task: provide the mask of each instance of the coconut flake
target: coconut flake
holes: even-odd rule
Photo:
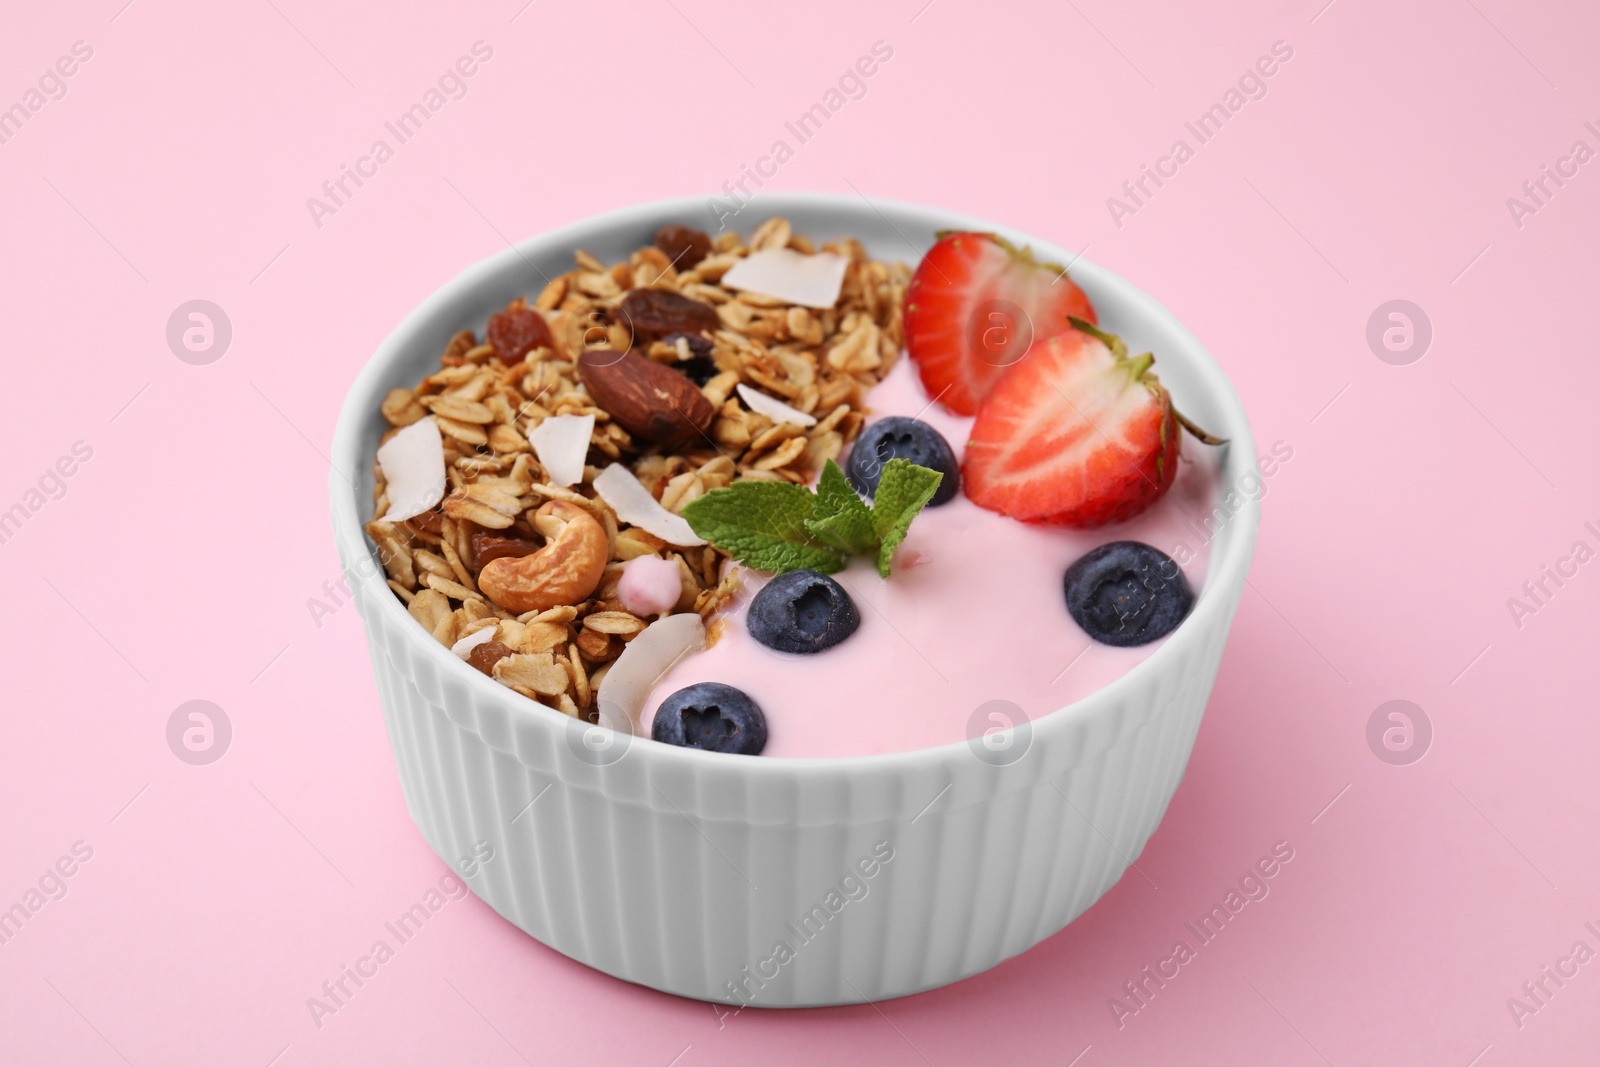
[[[752,411],[765,415],[778,423],[790,423],[805,427],[813,426],[817,423],[817,419],[775,398],[740,383],[737,387],[737,392]]]
[[[624,465],[613,463],[594,479],[593,486],[601,498],[614,510],[621,521],[637,526],[675,546],[699,546],[706,542],[696,536],[686,520],[664,508]]]
[[[827,252],[807,255],[788,248],[775,248],[756,251],[741,259],[722,276],[721,283],[725,287],[752,291],[794,304],[815,308],[832,308],[838,301],[848,261],[846,256]]]
[[[450,650],[462,659],[467,660],[472,650],[479,646],[495,638],[498,632],[498,623],[484,626],[454,643]]]
[[[611,717],[613,728],[624,721],[643,730],[639,718],[653,687],[683,656],[705,649],[705,628],[698,614],[686,612],[664,617],[650,624],[626,644],[623,651],[606,672],[596,694],[603,720]]]
[[[545,470],[552,485],[568,487],[582,480],[584,464],[589,447],[595,421],[594,414],[581,416],[565,415],[546,417],[527,436]]]
[[[445,494],[446,477],[441,434],[433,417],[429,416],[400,430],[377,450],[376,457],[385,478],[389,506],[383,520],[398,523],[434,508]]]

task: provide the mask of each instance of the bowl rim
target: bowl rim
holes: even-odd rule
[[[524,697],[480,674],[424,631],[387,586],[382,566],[366,576],[351,573],[349,560],[374,553],[364,529],[361,473],[372,461],[361,449],[364,427],[377,418],[390,364],[403,356],[414,334],[436,313],[479,284],[554,247],[574,250],[597,234],[618,228],[654,227],[701,214],[715,198],[675,196],[610,210],[548,230],[469,264],[416,305],[384,339],[351,382],[339,412],[332,442],[329,480],[335,541],[348,584],[384,594],[363,599],[413,648],[475,686],[480,703],[543,730],[564,731],[573,720],[561,712]],[[1053,242],[967,214],[900,200],[821,192],[761,192],[752,202],[761,218],[804,212],[871,213],[899,231],[891,215],[937,218],[937,229],[995,233],[1017,245],[1030,245],[1041,261],[1066,263],[1085,290],[1120,289],[1142,306],[1141,311],[1180,340],[1183,351],[1163,358],[1186,364],[1222,415],[1213,430],[1229,440],[1222,470],[1235,468],[1235,455],[1256,459],[1254,440],[1243,405],[1231,381],[1199,339],[1156,299],[1117,274]],[[1215,541],[1205,581],[1190,615],[1152,654],[1119,677],[1067,705],[1029,719],[1032,746],[1085,721],[1118,714],[1125,707],[1124,694],[1204,640],[1208,630],[1229,625],[1234,599],[1224,593],[1245,583],[1260,522],[1260,498],[1244,494],[1242,507],[1229,514],[1230,534]],[[958,740],[943,745],[876,754],[820,757],[755,757],[742,759],[659,743],[632,746],[642,759],[693,770],[697,764],[714,774],[735,773],[768,778],[876,771],[904,774],[945,766],[954,759],[971,760],[968,741]],[[920,254],[911,240],[902,233],[913,254]],[[362,612],[365,627],[375,623]]]

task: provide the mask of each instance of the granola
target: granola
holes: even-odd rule
[[[713,545],[679,546],[619,517],[592,484],[611,463],[624,464],[662,507],[674,515],[707,492],[743,480],[809,484],[861,431],[866,393],[890,371],[903,345],[903,298],[912,273],[907,266],[872,260],[854,238],[816,245],[781,218],[771,218],[745,241],[734,231],[711,237],[680,226],[665,227],[652,244],[609,266],[580,249],[573,269],[552,280],[531,300],[517,298],[480,333],[465,328],[448,341],[437,370],[412,388],[394,388],[381,403],[387,441],[430,417],[442,440],[447,483],[443,500],[420,513],[392,522],[388,486],[375,459],[375,519],[366,525],[394,591],[420,625],[477,669],[519,693],[569,715],[595,721],[595,692],[607,668],[648,621],[628,611],[617,594],[624,564],[647,555],[677,566],[682,592],[667,613],[697,612],[708,624],[738,593],[737,568]],[[806,254],[829,251],[849,260],[833,307],[813,308],[721,285],[724,274],[752,251],[783,248]],[[593,416],[581,480],[568,486],[543,466],[530,437],[541,423],[560,416]],[[519,560],[549,561],[537,582],[518,572]],[[668,371],[635,374],[626,360],[639,356]],[[563,594],[598,574],[598,582],[581,598]],[[751,408],[748,389],[778,403]],[[639,388],[618,388],[617,376],[633,374]],[[642,413],[637,407],[654,401],[672,409]]]

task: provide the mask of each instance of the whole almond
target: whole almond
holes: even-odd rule
[[[580,354],[578,372],[593,400],[632,436],[674,449],[701,435],[709,426],[716,411],[695,384],[686,375],[631,351],[623,352],[607,349],[591,349]]]

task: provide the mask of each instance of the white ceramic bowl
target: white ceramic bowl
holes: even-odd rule
[[[433,369],[448,337],[544,284],[539,274],[564,273],[580,246],[609,262],[623,258],[669,222],[715,229],[704,201],[686,198],[638,206],[558,229],[477,263],[429,297],[385,341],[349,389],[333,444],[332,517],[341,560],[366,627],[378,690],[407,805],[426,842],[497,912],[544,944],[613,976],[689,997],[760,1006],[825,1005],[895,997],[940,986],[985,970],[1054,934],[1118,881],[1154,831],[1183,775],[1254,550],[1260,506],[1249,498],[1215,535],[1207,577],[1192,614],[1144,663],[1089,697],[1033,722],[1023,758],[998,766],[966,743],[882,756],[824,759],[737,758],[674,747],[587,726],[517,695],[467,666],[420,628],[388,588],[361,525],[371,514],[373,453],[384,426],[378,407],[388,388],[413,384]],[[1157,354],[1157,369],[1186,414],[1227,439],[1223,486],[1235,486],[1254,469],[1255,452],[1245,415],[1230,383],[1199,342],[1154,300],[1120,278],[1080,258],[1071,269],[1108,329]],[[1038,238],[949,212],[857,196],[763,195],[733,221],[747,234],[766,216],[781,215],[815,239],[855,235],[875,257],[916,263],[941,229],[992,230],[1052,261],[1070,262],[1073,253]]]

